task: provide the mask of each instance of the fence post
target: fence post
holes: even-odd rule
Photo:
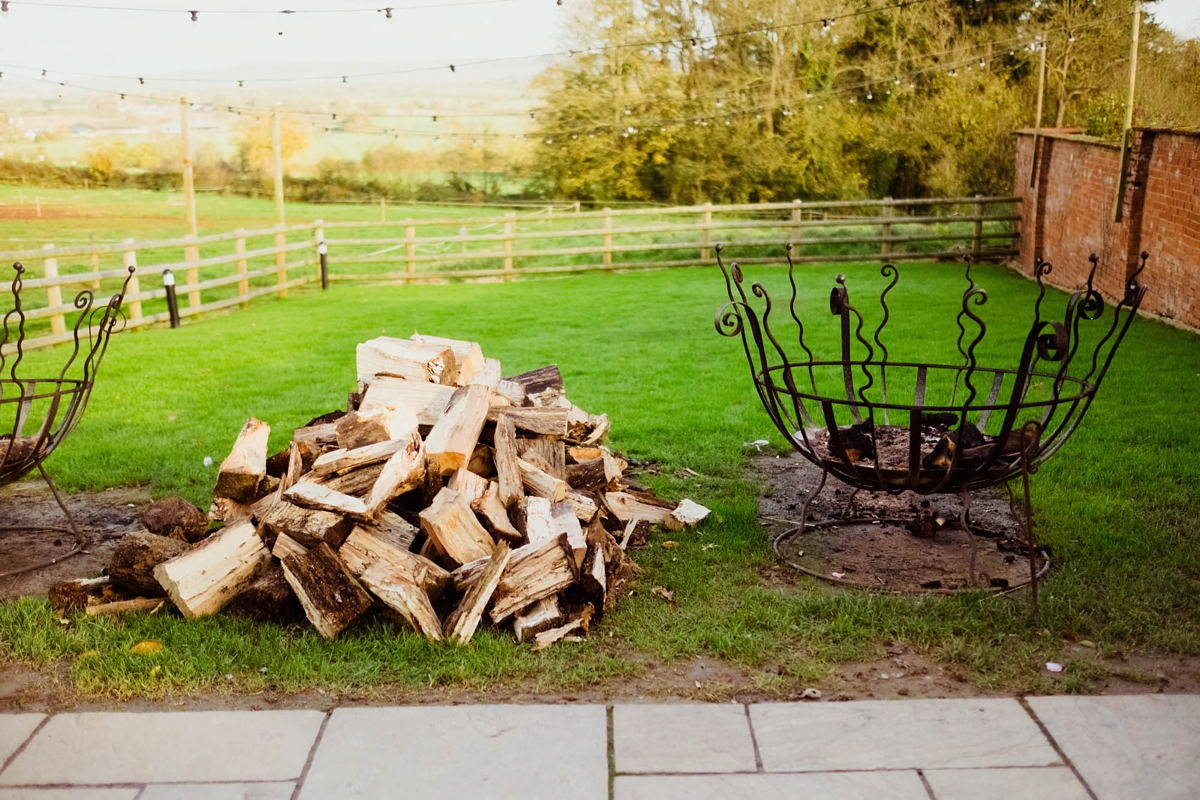
[[[702,237],[701,262],[708,262],[711,257],[711,230],[712,218],[711,203],[706,203],[702,218]]]
[[[319,279],[323,290],[328,288],[328,274],[326,260],[327,249],[324,240],[323,219],[319,219],[314,222],[314,244],[317,262]]]
[[[137,267],[137,252],[133,249],[134,239],[128,238],[123,241],[130,248],[123,253],[123,266],[127,269]],[[137,300],[129,301],[130,322],[140,321],[143,315],[142,302]],[[136,271],[129,277],[128,290],[128,295],[137,295],[140,291],[140,281]]]
[[[892,228],[890,222],[886,221],[881,224],[881,254],[885,259],[891,253],[891,242],[887,240],[892,234]],[[881,213],[885,220],[894,216],[894,206],[890,204],[893,198],[887,197],[883,199],[887,205],[882,206]]]
[[[984,214],[984,204],[979,200],[983,196],[976,193],[975,216],[973,246],[973,252],[977,257],[982,253],[983,223],[982,218]]]
[[[247,276],[248,266],[247,261],[244,257],[246,251],[246,242],[243,228],[239,228],[234,232],[239,235],[235,242],[235,252],[242,257],[237,260],[237,272],[239,276],[238,285],[238,296],[245,299],[249,292],[249,284]],[[248,307],[248,300],[244,299],[239,304],[242,309]]]
[[[791,239],[794,244],[799,242],[802,234],[801,228],[802,214],[802,201],[798,199],[792,200],[791,220],[793,225],[791,235]]]
[[[386,223],[387,219],[386,212],[386,198],[382,197],[380,199],[380,223]]]
[[[92,270],[95,274],[100,271],[100,258],[98,253],[93,253],[91,256]],[[99,279],[97,279],[92,282],[92,290],[98,290],[102,287]],[[95,234],[91,234],[90,241],[95,245]]]
[[[275,261],[277,273],[278,295],[281,298],[287,298],[287,290],[285,286],[287,282],[286,259],[286,253],[281,250],[277,250],[275,254]],[[286,246],[285,224],[281,223],[276,226],[275,241],[275,248],[281,248]]]
[[[603,227],[606,232],[603,237],[603,248],[602,263],[606,266],[612,265],[612,236],[611,231],[613,227],[612,212],[612,208],[604,208],[604,218]]]
[[[511,281],[514,269],[513,256],[513,237],[515,233],[516,222],[515,221],[516,217],[515,212],[507,212],[504,227],[504,261],[505,281]]]
[[[581,210],[581,202],[579,201],[575,201],[574,204],[574,212],[578,214]]]
[[[193,243],[185,246],[185,261],[193,264],[199,260],[199,246]],[[201,298],[199,289],[191,289],[188,293],[188,308],[198,308],[201,304]],[[199,282],[198,266],[189,266],[186,273],[187,283],[193,286]],[[194,242],[195,236],[190,234],[184,240]]]
[[[411,282],[415,274],[415,247],[416,229],[415,225],[407,224],[405,228],[405,234],[406,272]],[[411,223],[411,219],[405,221]]]
[[[45,244],[42,249],[48,254],[44,257],[44,267],[43,271],[44,277],[49,279],[58,277],[58,265],[57,258],[53,257],[55,245],[51,244]],[[47,302],[49,307],[62,306],[62,296],[61,285],[52,285],[47,288]],[[57,313],[51,316],[51,329],[54,334],[60,334],[65,332],[65,321],[62,313]]]

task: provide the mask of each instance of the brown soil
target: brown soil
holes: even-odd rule
[[[43,203],[39,211],[32,196],[27,196],[25,205],[0,204],[0,220],[23,220],[89,218],[100,217],[105,215],[104,209],[85,206],[62,205]]]

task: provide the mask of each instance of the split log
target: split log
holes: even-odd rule
[[[143,514],[143,522],[150,533],[168,537],[189,543],[197,542],[206,535],[210,520],[200,509],[180,497],[168,497],[153,501]]]
[[[240,502],[249,502],[257,499],[266,477],[266,457],[270,426],[252,417],[244,424],[231,451],[220,466],[214,495]]]
[[[522,483],[532,495],[548,499],[552,502],[559,502],[565,499],[570,488],[565,481],[554,477],[525,459],[519,459],[518,464],[520,471]]]
[[[467,468],[470,471],[482,477],[491,477],[496,475],[493,452],[492,448],[482,442],[477,444]]]
[[[304,479],[326,486],[330,489],[344,494],[362,498],[369,494],[382,473],[386,462],[378,463],[373,464],[341,474],[336,473],[324,476],[309,475]]]
[[[494,388],[495,393],[508,401],[509,405],[516,407],[521,407],[526,405],[526,396],[524,386],[509,379],[500,379]]]
[[[501,363],[498,359],[488,358],[484,358],[482,367],[468,383],[487,386],[490,389],[495,390],[500,382],[502,373]]]
[[[369,517],[374,517],[380,513],[389,501],[402,494],[423,487],[426,468],[426,453],[419,434],[414,430],[410,434],[404,447],[391,456],[384,466],[378,478],[372,487],[366,501],[366,512]]]
[[[508,542],[501,542],[495,546],[484,569],[446,622],[447,634],[462,644],[467,644],[473,636],[481,620],[486,607],[493,595],[510,560],[512,552]]]
[[[315,454],[325,447],[336,445],[337,435],[335,422],[329,422],[295,429],[293,433],[293,442],[303,442]]]
[[[606,561],[603,548],[599,543],[590,547],[582,566],[579,583],[579,591],[582,598],[593,606],[598,620],[602,615],[606,605],[607,584],[606,575]]]
[[[452,350],[445,345],[429,344],[389,337],[378,337],[356,346],[357,377],[361,383],[370,384],[378,374],[445,385],[454,385],[458,374],[458,367]]]
[[[389,440],[406,439],[418,433],[419,425],[415,414],[406,407],[391,409],[375,406],[346,414],[336,424],[338,448],[349,450]]]
[[[569,461],[575,464],[581,464],[586,461],[594,459],[601,458],[606,451],[598,446],[572,445],[567,448],[567,454]]]
[[[88,616],[108,616],[131,612],[138,612],[153,613],[163,606],[166,601],[163,597],[140,597],[127,600],[123,600],[87,606],[84,610]]]
[[[616,487],[623,476],[623,473],[627,465],[623,460],[616,457],[606,450],[602,450],[602,457],[604,462],[607,485]]]
[[[677,530],[696,525],[708,517],[710,513],[709,509],[688,499],[683,499],[675,509],[670,512],[670,518],[667,523],[667,527],[672,530]]]
[[[308,619],[324,638],[333,638],[359,619],[374,604],[371,598],[332,549],[325,543],[301,555],[290,556],[282,562],[285,578],[297,596]]]
[[[258,523],[271,512],[278,503],[281,502],[281,493],[278,485],[275,490],[267,494],[254,503],[250,505],[250,511],[251,521]]]
[[[582,619],[576,618],[557,628],[550,629],[537,634],[534,638],[535,644],[533,650],[539,650],[547,648],[553,644],[575,634],[586,632],[586,625]]]
[[[537,545],[527,545],[531,550],[505,572],[493,596],[493,607],[490,615],[493,622],[498,623],[536,601],[555,594],[576,582],[579,574],[572,549],[565,535]]]
[[[620,543],[620,547],[624,550],[630,547],[640,547],[645,545],[652,525],[648,520],[640,519],[633,519],[626,523],[623,532],[623,537]]]
[[[359,410],[369,412],[377,409],[392,410],[407,409],[415,415],[419,425],[432,427],[444,412],[456,387],[399,378],[379,376],[373,381],[364,394],[364,398]]]
[[[599,510],[599,502],[589,493],[573,491],[567,493],[566,502],[570,503],[577,518],[584,523],[591,523],[596,517]]]
[[[458,493],[444,487],[429,507],[420,513],[421,529],[427,534],[439,553],[455,566],[490,555],[496,544],[476,518],[470,508]]]
[[[290,623],[304,615],[299,601],[286,578],[281,564],[273,563],[225,607],[228,613],[262,622],[270,622],[281,625]]]
[[[442,634],[442,626],[426,591],[405,571],[393,569],[386,563],[378,563],[365,571],[361,576],[362,583],[386,606],[397,614],[415,630],[433,641],[440,641]]]
[[[523,496],[522,483],[514,422],[511,418],[502,417],[497,421],[494,439],[495,449],[494,455],[500,501],[506,507],[510,507]]]
[[[307,552],[309,548],[305,546],[287,534],[281,533],[276,537],[275,542],[271,550],[272,556],[281,561],[286,558],[293,555],[299,555]]]
[[[562,408],[500,407],[493,406],[489,410],[487,419],[495,423],[502,416],[509,416],[517,429],[538,435],[548,435],[562,438],[567,432],[567,410]]]
[[[606,413],[599,415],[590,415],[588,424],[592,427],[591,433],[586,436],[581,442],[586,445],[596,445],[603,441],[609,434],[611,427],[611,422]]]
[[[386,460],[407,445],[406,441],[397,440],[378,443],[351,450],[340,449],[325,453],[314,461],[312,472],[317,476],[325,476],[344,473]]]
[[[249,521],[252,516],[251,505],[234,501],[227,498],[214,497],[207,517],[212,521],[221,522],[228,526],[241,521]]]
[[[51,585],[48,591],[48,598],[52,609],[57,617],[62,618],[66,613],[85,609],[90,606],[131,599],[128,591],[114,584],[107,575],[102,577],[60,581]]]
[[[538,544],[552,539],[554,524],[551,501],[545,498],[530,495],[524,502],[525,530],[526,538],[530,544]]]
[[[123,535],[115,548],[108,570],[109,575],[115,584],[145,597],[163,597],[165,593],[155,577],[154,570],[158,565],[188,551],[188,544],[173,538],[140,531]]]
[[[455,472],[446,486],[455,491],[470,505],[484,496],[490,483],[488,480],[465,468],[461,468]]]
[[[534,438],[518,440],[518,451],[521,457],[541,468],[553,477],[564,480],[566,476],[565,450],[563,442],[556,437],[539,436]]]
[[[577,567],[581,566],[587,553],[587,542],[579,521],[571,504],[566,502],[560,502],[551,504],[551,537],[565,535],[573,551]]]
[[[605,461],[603,457],[598,457],[567,466],[565,478],[568,484],[575,489],[585,489],[597,491],[602,491],[609,487],[608,474],[605,468]]]
[[[456,374],[452,380],[454,385],[461,386],[474,382],[473,379],[485,368],[485,360],[480,345],[474,342],[415,334],[409,339],[415,343],[431,347],[448,347],[453,354],[457,369]],[[498,362],[497,363],[497,380],[499,379]]]
[[[356,520],[367,520],[370,516],[366,503],[361,499],[335,491],[324,485],[309,481],[300,481],[283,493],[283,499],[294,505],[313,510],[326,511],[343,515]]]
[[[353,575],[360,576],[378,566],[389,574],[402,573],[419,586],[433,599],[439,599],[451,581],[451,573],[429,559],[409,550],[404,536],[397,537],[394,531],[388,531],[372,526],[356,526],[338,552]]]
[[[445,411],[435,424],[425,442],[428,466],[444,476],[467,466],[478,442],[487,415],[489,390],[486,386],[470,385],[456,390]]]
[[[627,523],[632,520],[645,520],[653,524],[663,524],[670,519],[671,509],[645,503],[628,493],[622,492],[609,492],[604,495],[605,505],[612,514],[623,523]]]
[[[251,522],[243,522],[217,532],[189,551],[158,565],[154,571],[156,579],[185,617],[192,618],[215,613],[247,587],[270,562],[270,555]]]
[[[276,537],[287,535],[305,547],[315,547],[324,542],[333,547],[338,547],[346,538],[353,526],[353,522],[338,514],[326,511],[305,509],[285,501],[276,504],[260,522]]]
[[[522,540],[522,534],[512,525],[507,512],[499,497],[499,490],[497,484],[489,481],[482,496],[471,502],[471,508],[476,514],[487,530],[497,539],[504,539],[515,542]]]
[[[560,406],[565,399],[565,391],[561,374],[556,364],[511,377],[506,380],[518,385],[523,389],[525,396],[525,404],[540,407],[553,407]]]
[[[284,473],[280,480],[280,490],[284,491],[296,483],[304,474],[310,470],[312,464],[316,457],[314,450],[305,442],[293,440],[288,451],[288,463]]]
[[[559,626],[563,623],[564,617],[557,596],[550,596],[534,603],[514,616],[513,628],[517,641],[522,642],[532,638],[543,631]]]

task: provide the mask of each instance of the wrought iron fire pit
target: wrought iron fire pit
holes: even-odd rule
[[[820,483],[806,500],[797,526],[772,539],[774,549],[809,528],[808,509],[831,475],[857,490],[897,494],[908,490],[922,495],[962,493],[962,525],[973,545],[969,581],[975,583],[974,536],[970,534],[968,491],[1005,485],[1029,553],[1032,596],[1036,611],[1038,577],[1048,565],[1035,537],[1028,477],[1067,441],[1087,411],[1147,290],[1137,280],[1145,266],[1145,252],[1105,330],[1106,304],[1092,285],[1099,259],[1093,254],[1087,286],[1071,295],[1061,320],[1043,319],[1044,279],[1053,266],[1039,259],[1034,272],[1039,288],[1032,321],[1015,367],[979,363],[976,354],[988,330],[976,310],[987,302],[987,293],[973,281],[971,257],[966,257],[965,286],[957,316],[959,364],[893,360],[883,336],[890,316],[886,298],[899,281],[899,270],[889,263],[880,272],[889,282],[879,296],[882,318],[869,340],[863,334],[864,318],[850,300],[845,276],[838,275],[828,306],[840,325],[840,358],[821,361],[805,341],[805,326],[801,319],[791,244],[787,248],[791,294],[787,312],[795,326],[794,338],[805,358],[792,360],[772,328],[772,301],[764,285],[755,282],[750,290],[764,305],[760,318],[743,288],[743,272],[735,261],[727,270],[717,247],[717,260],[725,279],[729,299],[718,312],[714,323],[721,336],[740,336],[756,389],[772,422],[799,453],[822,470]],[[1091,347],[1080,348],[1088,333],[1096,339]],[[1011,484],[1019,478],[1020,508]],[[1081,328],[1083,323],[1100,323],[1092,329]]]
[[[90,397],[97,372],[112,334],[124,320],[120,310],[134,269],[130,268],[120,292],[112,296],[104,306],[93,308],[94,296],[91,290],[79,291],[72,304],[79,314],[67,344],[71,350],[57,377],[27,378],[19,375],[26,332],[26,314],[22,306],[23,265],[17,261],[13,266],[16,273],[11,284],[14,306],[3,318],[3,333],[0,339],[0,487],[13,483],[37,469],[46,482],[67,520],[69,527],[39,526],[0,526],[0,532],[57,532],[73,535],[76,544],[68,553],[51,560],[0,573],[4,577],[40,568],[75,555],[88,545],[87,537],[76,523],[44,467],[44,463],[80,420]]]

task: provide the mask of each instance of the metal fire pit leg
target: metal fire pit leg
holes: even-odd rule
[[[968,578],[969,583],[972,587],[978,585],[976,569],[978,550],[978,544],[970,523],[970,503],[968,490],[964,488],[962,492],[962,507],[960,519],[963,531],[967,534],[970,546],[970,552]]]
[[[0,573],[0,579],[51,566],[80,553],[89,543],[89,539],[77,524],[68,508],[62,499],[55,485],[43,466],[39,464],[38,470],[50,489],[54,498],[65,516],[70,528],[43,525],[25,526],[0,526],[0,533],[9,532],[47,532],[72,534],[76,542],[71,551],[64,555],[17,569]]]
[[[779,551],[779,547],[785,540],[795,536],[802,536],[808,525],[808,514],[811,504],[824,488],[828,475],[827,470],[822,470],[821,479],[815,488],[810,492],[801,509],[800,523],[798,527],[786,530],[774,537],[771,541],[772,550],[786,563],[790,563]]]
[[[1029,550],[1031,602],[1032,612],[1035,620],[1038,616],[1038,581],[1037,554],[1037,540],[1034,521],[1029,478],[1031,471],[1028,447],[1022,447],[1021,464],[1021,471],[1024,505],[1024,525],[1027,545]],[[1035,427],[1037,423],[1029,423]],[[1027,425],[1026,431],[1030,430]]]

